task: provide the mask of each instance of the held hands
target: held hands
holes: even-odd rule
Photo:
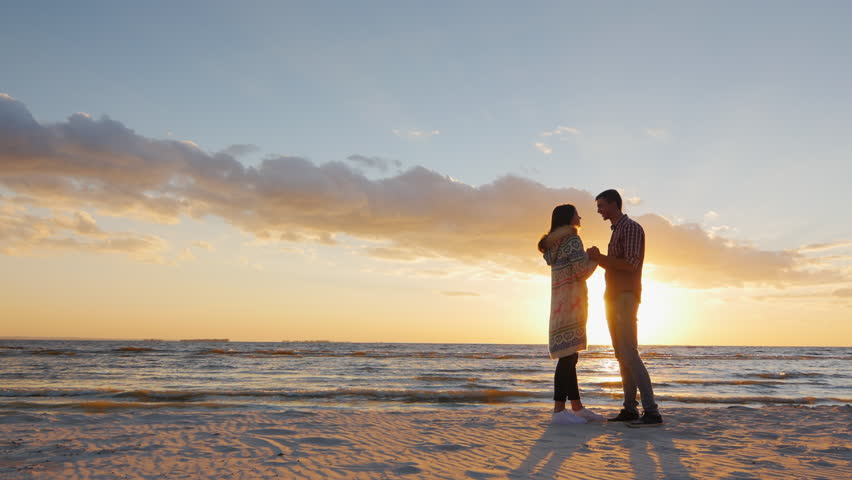
[[[600,250],[595,246],[593,246],[587,249],[587,253],[592,260],[598,260],[601,256]]]

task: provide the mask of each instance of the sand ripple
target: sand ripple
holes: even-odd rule
[[[852,436],[849,432],[852,406],[698,409],[684,408],[663,410],[667,423],[662,429],[632,430],[618,424],[567,426],[550,426],[546,404],[541,409],[525,407],[417,411],[335,410],[265,412],[161,410],[109,410],[104,413],[56,413],[0,414],[0,478],[75,479],[186,479],[203,478],[252,479],[461,478],[484,479],[641,479],[805,478],[852,479]]]

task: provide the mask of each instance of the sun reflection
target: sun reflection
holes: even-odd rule
[[[601,381],[605,381],[612,382],[616,381],[620,382],[621,380],[618,362],[614,357],[610,358],[607,358],[599,360],[600,370],[610,374],[613,376],[601,377]]]

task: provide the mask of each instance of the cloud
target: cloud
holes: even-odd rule
[[[238,264],[242,267],[252,269],[258,271],[262,271],[266,268],[262,264],[254,262],[245,256],[242,256],[237,259]]]
[[[847,298],[852,298],[852,288],[844,288],[832,290],[827,290],[823,288],[818,290],[803,290],[781,293],[755,295],[751,296],[752,299],[760,301],[776,301],[787,300],[791,301],[802,300],[833,300],[841,302],[845,302]]]
[[[197,259],[196,258],[191,249],[192,248],[185,248],[181,254],[176,258],[180,262],[187,262],[194,261]]]
[[[415,129],[395,129],[391,131],[397,136],[401,138],[414,139],[418,139],[427,138],[438,135],[442,132],[436,129],[430,131],[426,131]]]
[[[800,261],[800,263],[814,267],[829,268],[835,268],[846,265],[848,269],[852,264],[852,254],[843,254],[841,255],[834,255],[810,256],[803,257]]]
[[[553,150],[550,146],[540,142],[536,142],[534,145],[537,150],[538,148],[538,150],[546,155],[552,154]]]
[[[717,287],[728,286],[742,286],[746,284],[783,285],[831,283],[843,280],[843,276],[839,271],[822,269],[818,270],[804,268],[802,255],[791,251],[763,251],[748,245],[739,244],[723,237],[710,235],[699,226],[694,224],[674,225],[663,217],[654,214],[642,215],[638,220],[649,234],[647,255],[649,259],[660,267],[657,275],[664,280],[688,285]]]
[[[645,131],[646,135],[650,136],[650,137],[662,139],[666,138],[670,136],[670,134],[668,130],[664,128],[646,128]]]
[[[169,246],[166,241],[156,236],[123,232],[107,232],[101,229],[90,214],[84,211],[78,211],[51,216],[40,216],[27,213],[21,208],[10,208],[6,201],[0,199],[0,251],[11,256],[33,255],[43,251],[81,251],[95,253],[115,253],[124,254],[141,261],[159,263],[164,263],[162,255]]]
[[[833,292],[833,295],[837,297],[848,298],[852,298],[852,288],[843,288],[837,290]]]
[[[249,144],[236,144],[228,147],[219,153],[237,158],[256,152],[260,150],[257,146]]]
[[[636,206],[636,205],[640,205],[642,202],[641,198],[637,196],[632,196],[634,197],[628,197],[623,200],[627,203],[625,204]]]
[[[542,132],[538,136],[547,137],[555,136],[572,135],[578,135],[581,133],[577,128],[571,127],[558,126],[555,130]]]
[[[520,168],[521,173],[522,173],[526,175],[537,175],[542,173],[540,169],[534,166],[528,165],[522,165]]]
[[[388,178],[370,179],[344,161],[317,165],[301,157],[283,156],[265,158],[258,166],[245,166],[228,153],[211,154],[171,139],[160,140],[143,137],[108,116],[96,119],[75,115],[57,124],[40,125],[21,103],[5,96],[0,99],[0,192],[12,193],[7,221],[26,233],[4,238],[4,245],[48,247],[63,237],[55,232],[67,231],[83,237],[89,245],[68,243],[63,248],[122,248],[129,251],[156,252],[162,241],[149,235],[103,233],[84,216],[73,215],[33,224],[54,233],[46,237],[28,225],[27,212],[19,208],[91,212],[91,219],[99,215],[135,218],[165,224],[179,222],[182,217],[217,217],[262,241],[317,241],[333,246],[339,234],[380,243],[382,247],[367,251],[368,255],[398,259],[435,258],[479,266],[505,273],[541,274],[547,270],[534,245],[549,223],[551,210],[556,204],[573,203],[590,219],[584,223],[583,238],[587,245],[607,245],[610,225],[590,217],[595,210],[593,193],[575,188],[553,188],[510,174],[478,187],[471,186],[419,165]],[[647,262],[655,265],[654,275],[679,284],[702,287],[760,284],[777,286],[837,282],[845,277],[836,269],[818,269],[806,264],[798,251],[764,251],[710,234],[697,225],[675,225],[659,215],[647,214],[636,218],[646,229],[648,240]]]
[[[215,251],[215,247],[209,242],[205,241],[195,241],[192,246],[198,248],[206,250],[210,252],[211,252]]]
[[[820,252],[828,250],[839,249],[843,248],[852,247],[852,241],[845,240],[843,241],[839,241],[826,243],[812,244],[803,246],[798,249],[798,252],[803,253],[807,253]]]
[[[403,248],[381,247],[372,247],[364,250],[364,254],[370,257],[384,260],[403,261],[414,261],[422,258],[422,255],[408,249]]]
[[[479,293],[463,291],[441,291],[440,293],[445,296],[454,297],[479,297],[480,295]]]
[[[351,155],[346,159],[355,164],[366,168],[373,169],[383,172],[387,172],[391,167],[399,169],[403,165],[399,160],[385,159],[378,157],[369,157],[355,154],[357,155]]]

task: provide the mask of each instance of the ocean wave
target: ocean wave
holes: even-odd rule
[[[778,373],[766,373],[744,374],[740,376],[754,378],[773,379],[782,380],[800,378],[817,378],[824,377],[827,375],[814,372],[794,372],[792,373],[784,372]]]
[[[726,353],[711,353],[694,355],[694,354],[685,355],[683,354],[651,351],[640,352],[641,358],[651,359],[674,360],[710,360],[714,361],[719,360],[748,361],[762,360],[781,361],[810,360],[851,360],[852,356],[846,355],[839,356],[831,355],[814,355],[804,354],[786,355],[780,354],[776,355],[739,353],[734,354]],[[614,356],[611,352],[601,357]]]
[[[140,352],[151,352],[156,350],[148,347],[140,347],[126,346],[124,347],[120,347],[113,350],[113,352],[127,353]]]
[[[669,380],[661,382],[654,382],[654,387],[668,387],[680,385],[720,386],[731,385],[731,386],[744,385],[748,386],[761,385],[771,386],[781,384],[785,384],[785,382],[775,381],[738,381],[716,380]],[[596,387],[606,389],[622,389],[622,383],[620,380],[614,381],[590,382],[583,383],[581,379],[581,387]]]
[[[221,355],[286,355],[317,358],[329,358],[352,357],[375,359],[402,359],[406,358],[423,359],[517,361],[547,359],[546,350],[540,353],[528,354],[477,352],[450,352],[416,351],[409,352],[364,350],[346,352],[326,350],[321,351],[309,350],[246,350],[211,348],[196,353],[200,354]],[[770,355],[724,354],[689,355],[651,351],[640,354],[649,361],[677,362],[690,361],[753,361],[757,360],[776,361],[819,360],[852,360],[852,356],[798,355]],[[580,356],[586,360],[615,358],[611,351],[595,352],[583,351]]]
[[[622,386],[622,382],[620,381],[605,381],[601,382],[593,382],[587,385],[594,386],[595,386],[603,388],[616,388],[620,389]]]
[[[7,398],[12,397],[80,397],[115,394],[123,392],[123,390],[110,388],[84,389],[55,389],[46,388],[42,389],[6,389],[0,390],[0,398],[5,397]]]
[[[470,377],[464,378],[456,376],[430,375],[421,375],[413,377],[414,380],[428,382],[455,382],[464,381],[470,383],[474,383],[480,380],[478,377]]]
[[[135,390],[131,391],[124,391],[115,393],[112,397],[119,398],[132,398],[144,402],[162,402],[166,401],[177,402],[185,402],[194,401],[211,395],[214,392],[208,391],[174,390],[168,391],[141,390]]]
[[[212,348],[196,352],[194,354],[203,355],[284,355],[304,357],[325,358],[354,357],[376,359],[403,359],[407,358],[430,359],[461,359],[484,360],[526,360],[547,358],[546,354],[525,355],[521,354],[473,353],[444,353],[428,351],[424,352],[413,352],[377,351],[363,350],[347,352],[300,350],[239,350],[231,348],[226,349],[220,348]]]
[[[655,400],[663,402],[695,403],[712,404],[790,404],[813,405],[821,402],[828,403],[852,403],[852,398],[847,398],[827,397],[823,398],[813,397],[784,397],[762,396],[716,396],[664,395],[655,395]],[[612,398],[620,398],[621,394],[615,394]]]
[[[39,349],[35,350],[31,350],[29,353],[33,355],[45,355],[58,356],[62,355],[71,356],[77,355],[76,351],[61,350],[49,349]]]
[[[95,400],[91,401],[67,402],[59,403],[19,402],[11,402],[0,404],[5,408],[10,408],[15,410],[76,409],[82,410],[88,413],[104,413],[109,411],[122,410],[185,408],[195,408],[199,407],[215,409],[234,407],[238,405],[218,402],[199,402],[195,403],[167,402],[161,403],[123,402],[100,400]]]
[[[104,389],[80,391],[69,390],[2,391],[0,397],[75,397],[98,396],[103,398],[86,401],[98,401],[112,399],[132,399],[131,402],[146,404],[151,403],[196,403],[201,400],[209,400],[217,397],[270,398],[281,400],[336,400],[340,399],[357,400],[390,401],[408,403],[496,403],[507,402],[513,399],[528,398],[542,395],[538,392],[481,388],[446,390],[407,389],[374,389],[342,388],[344,389],[322,390],[280,391],[270,390],[141,390],[121,391],[113,389]]]
[[[236,355],[248,353],[249,352],[243,352],[231,349],[224,349],[215,348],[206,350],[197,353],[203,355]]]
[[[669,380],[659,385],[700,385],[704,386],[725,385],[743,385],[747,386],[751,385],[755,385],[759,386],[764,385],[768,386],[790,384],[787,382],[772,380],[710,380],[698,379],[694,380],[684,379],[678,380]]]
[[[698,379],[694,380],[668,380],[653,383],[655,387],[667,387],[681,385],[720,386],[771,386],[788,384],[787,382],[770,380],[707,380]],[[623,383],[619,380],[614,381],[590,382],[583,385],[612,389],[613,388],[620,389]]]
[[[103,409],[126,408],[146,408],[150,405],[170,406],[191,405],[222,405],[225,398],[239,399],[240,405],[261,404],[296,401],[333,402],[347,402],[358,401],[394,403],[441,404],[497,404],[536,401],[547,401],[550,392],[490,388],[471,385],[470,389],[391,389],[345,388],[340,389],[287,391],[265,390],[138,390],[124,391],[109,389],[65,391],[43,390],[10,392],[0,390],[0,396],[10,400],[0,401],[0,408],[23,408],[29,405],[36,408],[76,406],[80,408]],[[690,404],[715,404],[719,405],[764,404],[812,405],[826,403],[851,404],[852,398],[807,396],[793,397],[761,395],[678,395],[657,393],[657,401]],[[621,399],[621,392],[602,393],[587,392],[586,399],[592,403],[598,398]],[[72,401],[57,402],[16,401],[14,398],[67,398]]]

